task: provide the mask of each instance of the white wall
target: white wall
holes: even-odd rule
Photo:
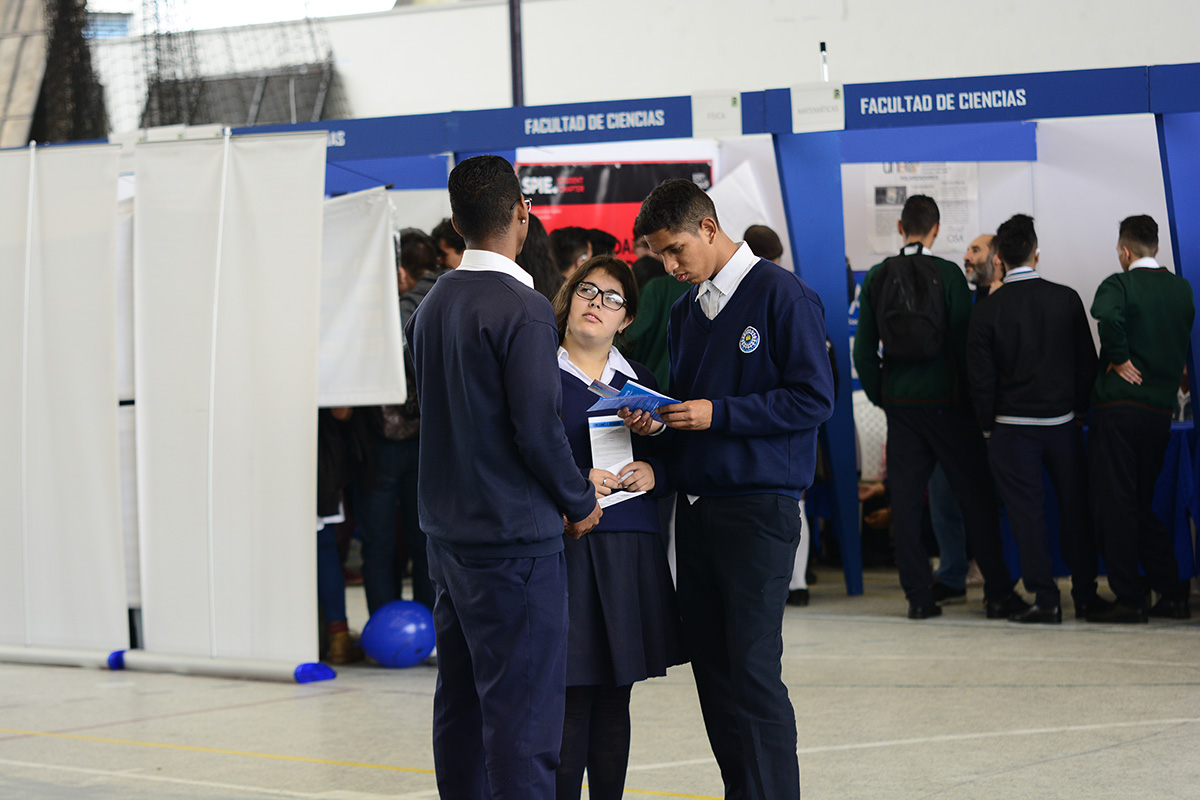
[[[818,44],[827,41],[832,81],[857,83],[1200,61],[1200,4],[1190,0],[1145,0],[1135,11],[1119,0],[1010,0],[994,3],[922,0],[690,0],[523,0],[525,100],[528,105],[680,95],[715,89],[758,90],[820,80]],[[480,0],[325,19],[325,26],[353,117],[370,117],[504,107],[512,104],[507,5],[503,0]],[[304,49],[287,43],[313,37],[303,22],[199,32],[196,39],[203,74],[219,74],[232,68],[230,49],[237,50],[236,64],[252,65],[256,50],[275,59]],[[138,38],[94,41],[93,50],[116,132],[134,129],[144,101],[143,46]]]
[[[1200,4],[1190,0],[1145,0],[1135,8],[1117,0],[1008,0],[992,3],[947,0],[738,0],[523,0],[525,99],[527,105],[678,95],[713,89],[761,90],[820,80],[818,42],[828,42],[831,80],[852,83],[1078,69],[1200,61]],[[508,106],[510,101],[507,4],[498,0],[431,7],[413,6],[382,13],[327,19],[328,32],[354,115],[364,117]]]

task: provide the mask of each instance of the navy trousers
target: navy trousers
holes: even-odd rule
[[[999,509],[983,438],[973,417],[965,406],[949,408],[920,408],[892,407],[887,409],[887,451],[889,492],[891,499],[892,529],[901,584],[911,605],[928,606],[933,604],[932,587],[933,577],[928,554],[922,541],[921,520],[925,493],[936,463],[941,464],[961,507],[968,545],[985,580],[984,592],[988,600],[1001,601],[1010,595],[1014,584],[1002,554]]]
[[[374,485],[369,489],[362,487],[357,488],[355,515],[362,536],[363,578],[369,613],[373,613],[383,606],[402,597],[404,563],[398,559],[396,544],[397,532],[397,511],[400,513],[412,566],[413,599],[432,609],[434,597],[426,556],[426,538],[419,524],[417,487],[419,455],[419,438],[396,442],[377,435],[374,440],[377,475]]]
[[[1145,608],[1147,604],[1145,589],[1139,576],[1139,562],[1152,588],[1172,599],[1186,599],[1186,584],[1181,583],[1172,537],[1152,509],[1155,486],[1163,467],[1170,436],[1170,417],[1123,407],[1094,410],[1091,422],[1089,443],[1091,494],[1094,514],[1110,587],[1120,603],[1133,608]]]
[[[1095,598],[1098,556],[1088,503],[1087,463],[1082,428],[1072,422],[1048,427],[1021,425],[997,424],[988,443],[989,459],[999,492],[1007,510],[1013,535],[1018,545],[1023,582],[1041,608],[1054,608],[1060,604],[1060,594],[1053,576],[1052,559],[1044,509],[1043,467],[1049,475],[1058,499],[1060,514],[1060,543],[1063,556],[1072,573],[1072,594],[1077,606]]]
[[[563,553],[535,558],[481,559],[458,556],[430,540],[427,553],[436,596],[433,612],[438,652],[438,675],[433,712],[433,753],[440,797],[457,800],[554,800],[555,774],[559,762],[565,705],[566,653],[568,624],[566,567]]]
[[[676,520],[677,589],[685,643],[690,656],[708,737],[725,785],[725,800],[798,800],[800,795],[795,714],[781,676],[782,620],[802,526],[796,499],[774,494],[700,498],[693,504],[680,492]]]

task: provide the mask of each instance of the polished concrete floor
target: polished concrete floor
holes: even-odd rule
[[[1069,618],[1062,626],[1027,626],[984,620],[978,588],[938,620],[908,622],[894,572],[868,572],[865,596],[846,597],[838,573],[824,571],[808,608],[788,608],[785,624],[784,675],[799,719],[799,754],[805,799],[968,798],[1200,798],[1200,620],[1132,626],[1091,625]],[[343,667],[335,681],[306,686],[183,676],[0,664],[0,798],[122,798],[297,798],[357,800],[436,797],[429,732],[435,668],[392,670],[368,666]],[[682,666],[666,677],[637,686],[633,694],[633,741],[626,798],[720,798],[723,790],[705,738],[690,671]],[[352,590],[352,620],[364,618],[361,590]]]

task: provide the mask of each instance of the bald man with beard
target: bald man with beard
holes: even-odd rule
[[[997,259],[993,235],[985,234],[974,239],[969,246],[964,257],[964,268],[967,280],[976,287],[975,303],[984,298],[1003,283],[1004,269]]]

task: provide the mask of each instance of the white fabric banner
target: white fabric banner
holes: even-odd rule
[[[297,662],[315,660],[317,653],[315,565],[316,412],[320,266],[325,137],[324,132],[138,145],[137,150],[134,243],[135,360],[139,530],[141,549],[142,601],[146,651],[184,655]]]
[[[4,322],[21,321],[17,337],[4,336],[3,373],[5,430],[14,418],[24,427],[15,448],[4,440],[6,490],[16,485],[24,497],[4,507],[18,523],[6,526],[0,536],[5,568],[0,641],[28,646],[119,649],[129,646],[122,550],[116,396],[116,221],[118,148],[112,146],[55,147],[4,157],[0,185],[19,188],[2,202],[6,305],[15,296],[20,306]],[[11,248],[11,216],[28,226],[19,236],[29,244],[29,255]],[[28,205],[32,199],[33,219],[9,205]],[[15,481],[9,481],[13,452],[20,466]],[[15,375],[11,370],[14,341],[18,357]],[[9,414],[16,387],[17,414]],[[33,175],[32,198],[28,192],[30,170]],[[20,158],[26,163],[16,168],[10,161]],[[11,180],[24,171],[27,180]],[[14,566],[22,574],[12,581]],[[21,281],[11,280],[18,269]]]
[[[390,195],[383,187],[325,200],[321,277],[321,314],[319,376],[319,405],[323,407],[401,404],[407,399],[399,309],[395,247],[393,243]]]
[[[29,199],[29,156],[27,151],[0,151],[0,224],[0,507],[5,510],[9,524],[0,527],[0,644],[24,645],[26,629],[24,591],[23,497],[22,416],[24,392],[23,372],[24,312],[27,222]]]

